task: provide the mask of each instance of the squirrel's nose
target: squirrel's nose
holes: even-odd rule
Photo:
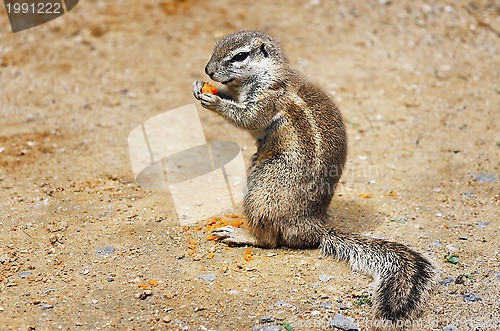
[[[209,65],[205,66],[205,72],[212,80],[213,78],[214,73],[209,70],[208,66]]]

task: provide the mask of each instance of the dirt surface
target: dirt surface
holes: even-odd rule
[[[131,167],[126,137],[138,124],[162,112],[195,102],[190,90],[194,79],[206,79],[203,70],[217,38],[240,29],[257,29],[270,33],[282,43],[293,65],[333,95],[346,118],[349,138],[349,159],[343,180],[330,207],[331,220],[341,229],[403,242],[429,255],[440,266],[442,282],[431,297],[415,330],[439,330],[452,325],[461,330],[498,330],[500,297],[499,223],[500,183],[500,77],[500,8],[494,1],[298,1],[136,1],[85,1],[63,17],[15,35],[10,31],[4,6],[0,6],[0,317],[1,330],[180,330],[274,330],[280,325],[295,330],[325,329],[338,313],[354,319],[362,331],[370,328],[370,278],[351,272],[345,264],[320,256],[317,250],[251,249],[252,259],[245,260],[245,247],[230,249],[208,240],[205,225],[184,229],[179,225],[169,193],[137,186]],[[246,161],[255,149],[250,137],[198,106],[207,140],[229,140],[241,144]],[[459,263],[449,263],[443,256],[456,255]]]

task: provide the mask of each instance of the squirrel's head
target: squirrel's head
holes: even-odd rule
[[[246,82],[251,82],[264,76],[271,76],[274,67],[276,69],[288,61],[278,43],[266,34],[260,32],[250,31],[241,31],[227,36],[220,40],[216,45],[212,56],[205,68],[205,72],[214,80],[230,86],[238,86]]]

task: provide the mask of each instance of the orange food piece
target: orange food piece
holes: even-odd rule
[[[253,258],[252,253],[250,248],[247,248],[244,254],[244,258],[246,262],[253,260]]]
[[[195,251],[191,250],[186,253],[189,255],[193,255],[197,252]]]
[[[207,82],[205,82],[201,90],[201,93],[207,93],[216,95],[218,93],[218,89],[214,86],[211,84]]]
[[[392,191],[390,193],[386,194],[387,196],[396,197],[400,194],[396,193],[398,192]]]
[[[189,242],[189,244],[193,245],[197,245],[198,243],[198,242],[192,239],[190,239]]]
[[[212,259],[214,257],[214,253],[212,252],[210,252],[207,257],[208,259]]]
[[[205,238],[209,241],[211,241],[217,239],[218,237],[214,235],[210,235]]]
[[[156,280],[150,279],[149,281],[149,285],[150,285],[154,287],[158,286],[159,284],[160,283]]]
[[[232,222],[231,221],[231,225],[234,227],[239,227],[245,224],[244,220],[236,220]]]
[[[365,198],[371,198],[372,196],[372,194],[366,193],[360,193],[360,195],[359,193],[360,197]]]
[[[211,226],[217,223],[220,219],[221,218],[212,218],[212,220],[211,218],[207,224],[209,226]]]
[[[150,288],[149,287],[150,285],[148,284],[137,284],[138,287],[144,289]]]

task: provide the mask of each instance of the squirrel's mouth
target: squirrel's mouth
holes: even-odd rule
[[[222,85],[226,85],[235,80],[233,79],[235,78],[233,78],[228,80],[220,83],[224,84]]]

